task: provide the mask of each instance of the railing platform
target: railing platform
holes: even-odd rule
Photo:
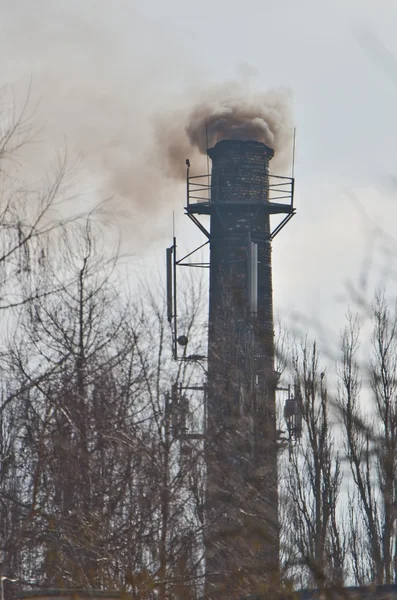
[[[269,200],[265,202],[250,202],[245,200],[240,202],[235,200],[225,202],[219,201],[215,198],[211,197],[211,174],[206,174],[197,176],[188,176],[187,181],[187,203],[186,210],[188,214],[211,215],[216,205],[217,207],[227,206],[239,206],[243,205],[252,207],[254,209],[259,205],[264,206],[269,214],[294,214],[295,210],[293,205],[294,193],[294,178],[275,175],[269,175],[269,192],[268,196]]]

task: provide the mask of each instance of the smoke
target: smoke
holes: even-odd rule
[[[18,177],[25,179],[30,186],[40,185],[40,179],[59,152],[66,152],[68,163],[73,171],[73,185],[76,193],[75,210],[86,210],[100,200],[111,198],[104,206],[104,218],[113,220],[140,243],[149,242],[171,225],[170,204],[177,202],[183,206],[184,193],[175,189],[176,183],[167,179],[156,160],[157,150],[153,142],[152,120],[155,113],[163,106],[171,106],[173,96],[179,85],[180,69],[186,67],[180,48],[161,27],[136,12],[130,0],[117,0],[112,3],[102,0],[67,1],[39,0],[33,3],[4,0],[0,8],[2,31],[0,38],[0,87],[8,86],[7,102],[23,105],[29,88],[28,113],[33,113],[34,129],[39,131],[33,142],[21,149],[18,159]],[[153,210],[168,212],[169,222],[153,219]],[[195,69],[188,65],[193,78],[198,75]]]
[[[209,147],[214,146],[218,141],[226,139],[252,140],[265,143],[275,150],[275,157],[272,163],[273,170],[285,169],[291,161],[293,131],[291,111],[292,102],[290,92],[284,89],[259,92],[252,88],[252,82],[245,80],[218,85],[196,92],[196,101],[189,107],[161,118],[158,127],[158,137],[160,148],[167,148],[165,167],[166,173],[171,177],[180,177],[183,173],[181,168],[183,155],[195,158],[202,165],[198,153],[204,155]],[[179,127],[169,125],[177,123]]]
[[[110,198],[110,217],[134,234],[138,243],[149,242],[169,229],[170,222],[162,218],[153,219],[153,215],[171,215],[173,205],[183,206],[185,192],[179,183],[185,177],[185,159],[189,157],[197,170],[205,173],[207,166],[204,156],[207,146],[225,137],[257,139],[272,146],[281,159],[291,135],[288,92],[276,91],[258,94],[252,88],[252,74],[235,83],[213,86],[199,85],[208,78],[190,63],[185,51],[158,25],[137,14],[130,0],[118,0],[112,4],[104,0],[70,0],[66,3],[41,0],[31,3],[4,0],[1,4],[2,35],[0,39],[0,85],[10,85],[16,99],[24,103],[26,91],[31,81],[30,105],[37,108],[33,119],[44,126],[36,142],[23,149],[23,165],[18,176],[37,177],[46,167],[58,150],[66,148],[69,162],[78,166],[77,203],[81,208],[102,198]],[[190,81],[198,82],[198,89],[191,89],[179,98],[182,72]]]

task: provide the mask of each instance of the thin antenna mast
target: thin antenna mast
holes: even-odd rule
[[[294,127],[293,140],[293,145],[292,164],[292,171],[291,175],[293,179],[294,178],[295,166],[295,160],[296,142],[296,127]]]
[[[186,206],[189,206],[190,200],[190,160],[187,158],[185,162],[186,166],[186,197],[187,195],[186,202],[187,200]]]
[[[207,160],[207,164],[208,184],[208,199],[210,199],[210,174],[208,149],[209,145],[208,134],[208,126],[207,121],[205,126],[206,130],[206,140]]]

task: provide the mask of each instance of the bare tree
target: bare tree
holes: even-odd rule
[[[325,371],[321,372],[318,351],[315,342],[311,347],[306,340],[300,347],[295,347],[292,360],[295,383],[294,388],[295,397],[302,416],[303,428],[302,439],[290,449],[286,472],[283,482],[283,498],[286,503],[283,541],[289,548],[287,570],[293,577],[299,571],[301,585],[322,587],[332,585],[342,585],[344,580],[346,548],[338,510],[338,505],[342,475],[341,470],[340,454],[335,448],[335,439],[330,422],[330,405]]]
[[[36,477],[40,470],[34,466],[32,473],[28,474],[27,463],[28,449],[25,445],[21,432],[24,398],[33,390],[33,381],[27,382],[10,359],[10,340],[14,340],[20,323],[21,310],[35,299],[52,293],[54,282],[43,284],[42,274],[50,241],[54,234],[63,230],[77,217],[69,203],[69,215],[61,214],[60,205],[66,206],[70,193],[67,184],[67,173],[66,158],[60,159],[49,174],[41,174],[41,181],[27,181],[21,174],[24,148],[33,142],[37,131],[29,109],[29,94],[22,109],[18,112],[14,101],[9,103],[3,93],[0,111],[0,329],[0,374],[1,378],[0,413],[1,438],[0,451],[0,518],[1,524],[0,553],[6,569],[23,578],[23,571],[31,568],[30,544],[25,536],[30,527],[34,508],[30,503],[28,488],[36,494]],[[38,424],[36,439],[41,439],[42,424]],[[43,374],[37,374],[34,378],[34,383],[38,384]]]
[[[396,308],[390,309],[383,294],[377,294],[371,310],[372,330],[372,355],[368,365],[369,389],[365,389],[363,383],[363,370],[358,368],[358,353],[360,345],[360,325],[357,318],[350,317],[342,338],[342,356],[339,368],[340,385],[339,404],[343,421],[347,457],[350,465],[357,501],[357,508],[364,519],[365,527],[363,533],[369,563],[358,565],[357,551],[353,555],[353,568],[358,576],[380,584],[395,582],[397,578],[396,563],[397,559],[395,534],[397,490],[396,483],[397,417],[396,411],[397,337],[397,319]]]
[[[24,528],[24,560],[22,556],[22,539],[16,547],[21,578],[55,586],[127,589],[136,597],[165,597],[177,590],[186,597],[196,597],[202,585],[204,476],[203,455],[203,392],[200,398],[194,390],[206,374],[194,360],[171,361],[170,334],[162,303],[150,293],[140,294],[141,304],[122,295],[118,279],[117,257],[107,259],[102,246],[102,231],[88,220],[85,225],[76,224],[57,238],[57,251],[47,254],[45,270],[53,293],[36,296],[21,309],[17,332],[9,346],[8,363],[19,390],[17,395],[19,436],[24,455],[24,485],[18,523]],[[186,335],[194,337],[200,296],[191,297],[181,318]],[[193,344],[190,349],[196,357],[201,350]]]
[[[40,542],[36,547],[37,560],[42,563],[39,572],[49,583],[72,582],[77,585],[91,585],[98,580],[98,560],[103,560],[97,534],[102,528],[98,521],[103,506],[97,502],[107,494],[106,486],[110,483],[98,475],[113,462],[112,480],[115,485],[120,485],[124,468],[119,451],[110,441],[105,426],[107,413],[98,382],[104,383],[105,371],[109,406],[115,399],[116,390],[112,370],[130,350],[128,344],[120,349],[117,334],[122,331],[124,315],[116,316],[117,306],[113,312],[110,297],[103,292],[110,276],[100,266],[97,246],[89,222],[84,228],[79,227],[64,234],[61,269],[57,256],[51,270],[51,261],[45,261],[50,287],[56,282],[56,292],[36,297],[27,305],[19,324],[20,335],[15,341],[11,354],[13,365],[21,385],[19,400],[24,405],[21,424],[28,460],[35,475],[27,492],[36,527],[32,527],[32,532]],[[120,421],[121,398],[117,408],[113,406],[112,425]],[[110,445],[111,450],[99,468],[98,461]],[[115,453],[120,459],[120,464],[114,463]],[[99,493],[98,486],[101,480],[103,485]]]

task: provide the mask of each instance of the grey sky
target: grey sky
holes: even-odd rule
[[[32,77],[32,97],[41,99],[37,117],[45,121],[45,150],[28,158],[35,169],[66,141],[72,157],[79,157],[85,186],[89,182],[121,196],[126,206],[133,195],[149,205],[155,194],[159,202],[170,207],[151,228],[147,215],[141,218],[135,197],[130,225],[123,227],[130,237],[148,240],[141,262],[161,262],[165,221],[178,206],[181,216],[185,189],[163,182],[152,165],[141,165],[143,152],[152,140],[152,116],[179,104],[179,97],[213,83],[244,76],[260,89],[287,87],[292,90],[297,131],[296,200],[298,214],[274,242],[275,306],[283,315],[295,310],[323,319],[336,331],[346,308],[336,303],[347,279],[357,280],[374,238],[369,218],[393,235],[397,215],[395,179],[397,175],[397,119],[395,113],[397,97],[397,74],[365,32],[375,35],[397,57],[395,30],[397,3],[390,1],[246,0],[242,2],[216,0],[191,3],[181,0],[128,2],[124,0],[71,0],[63,2],[52,0],[3,0],[0,6],[0,76],[3,84],[14,84],[18,98]],[[383,282],[392,259],[378,253],[375,257],[372,281]],[[201,241],[186,220],[178,218],[178,231],[183,245]],[[364,206],[369,219],[360,218],[357,200]],[[147,174],[147,186],[136,178],[138,172]]]

